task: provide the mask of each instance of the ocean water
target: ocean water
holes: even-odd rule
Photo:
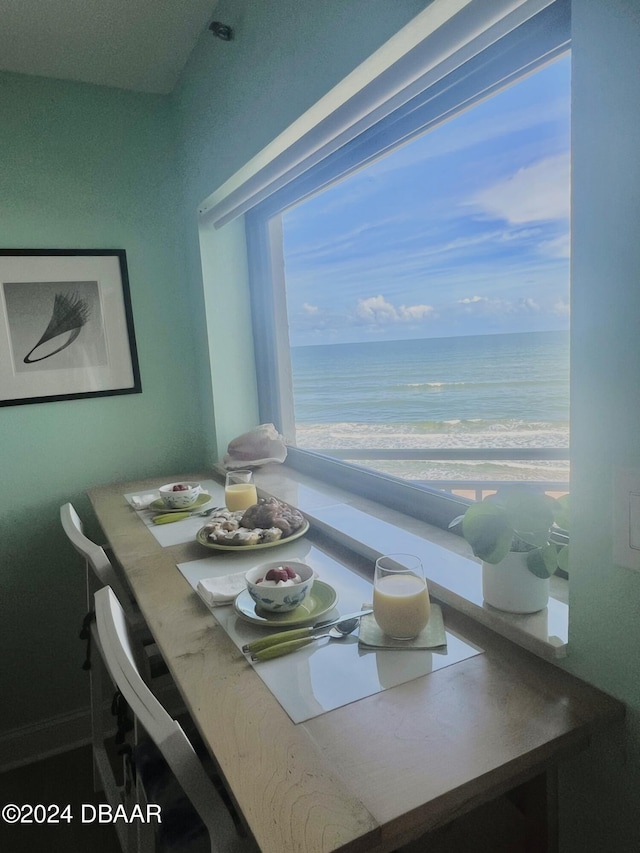
[[[292,357],[297,444],[305,448],[442,448],[475,447],[490,448],[567,447],[569,438],[569,333],[561,331],[343,344],[292,348]],[[443,462],[431,460],[361,463],[385,472],[412,479],[495,479],[568,480],[568,461],[499,462]]]

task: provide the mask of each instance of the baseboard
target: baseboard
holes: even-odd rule
[[[78,711],[61,715],[26,726],[11,730],[0,735],[0,772],[5,772],[16,768],[78,747],[91,742],[91,722],[89,709]]]
[[[91,718],[89,708],[60,715],[0,734],[0,773],[8,771],[79,747],[91,743]],[[176,715],[185,710],[182,700],[169,676],[155,680],[154,691],[164,706],[171,714]],[[105,734],[115,729],[115,721],[111,711],[110,699],[104,706],[104,720]]]

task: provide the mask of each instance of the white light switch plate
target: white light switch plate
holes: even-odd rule
[[[631,569],[640,571],[640,470],[626,469],[619,469],[615,472],[614,479],[613,510],[613,560],[617,565]]]

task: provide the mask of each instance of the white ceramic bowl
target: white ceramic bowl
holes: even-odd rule
[[[258,607],[268,612],[283,612],[292,611],[303,603],[310,593],[314,580],[314,570],[306,564],[293,560],[284,560],[280,559],[256,566],[246,573],[247,588],[251,597]],[[290,586],[267,586],[256,584],[258,580],[265,577],[269,569],[282,566],[290,567],[301,579],[300,583]]]
[[[172,483],[161,486],[159,490],[161,499],[168,508],[174,509],[187,508],[194,504],[201,490],[199,483],[183,482],[181,483]],[[177,485],[184,485],[188,487],[187,489],[175,491],[174,488]]]

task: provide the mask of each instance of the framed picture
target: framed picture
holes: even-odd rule
[[[4,406],[135,393],[141,390],[125,250],[16,250],[0,249],[0,406]]]

